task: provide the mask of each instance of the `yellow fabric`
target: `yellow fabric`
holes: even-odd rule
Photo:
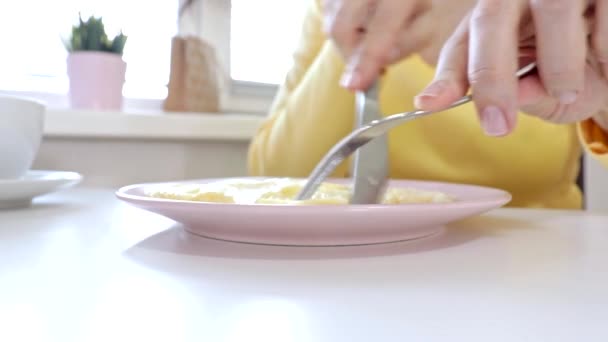
[[[517,128],[509,137],[491,138],[483,134],[472,104],[410,122],[395,129],[389,134],[390,174],[392,178],[431,180],[476,184],[501,188],[513,193],[512,207],[581,208],[581,192],[575,184],[581,151],[575,125],[554,125],[526,115],[519,115]],[[317,3],[310,8],[305,21],[300,45],[294,55],[295,62],[278,93],[268,118],[260,128],[253,140],[249,152],[249,171],[252,176],[306,177],[326,152],[338,141],[354,128],[354,95],[339,86],[339,79],[344,68],[343,61],[334,45],[323,35],[320,9]],[[390,68],[381,81],[380,103],[383,113],[390,114],[413,109],[413,98],[433,77],[434,69],[417,57],[412,57]],[[341,165],[334,176],[348,176],[348,165]]]

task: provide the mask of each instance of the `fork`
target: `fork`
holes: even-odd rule
[[[342,162],[358,149],[378,137],[382,136],[392,129],[406,122],[432,114],[443,111],[463,105],[472,101],[474,95],[470,94],[463,97],[446,107],[442,109],[434,111],[427,111],[419,110],[391,115],[382,119],[373,121],[356,129],[333,146],[318,164],[309,177],[306,183],[296,197],[296,200],[307,200],[311,198],[317,190],[320,185],[327,179]],[[517,78],[522,78],[532,72],[536,67],[536,63],[533,62],[520,69],[516,74]]]

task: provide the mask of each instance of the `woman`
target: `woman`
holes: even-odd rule
[[[419,0],[420,5],[409,8],[415,20],[404,26],[416,33],[415,37],[395,35],[390,37],[401,41],[397,49],[388,50],[394,42],[380,39],[380,47],[388,51],[378,55],[363,53],[366,37],[379,37],[385,31],[369,28],[384,22],[359,13],[364,29],[355,26],[362,35],[353,37],[350,31],[352,45],[337,45],[324,33],[323,16],[339,15],[341,7],[323,7],[316,1],[306,16],[300,46],[295,55],[295,62],[276,98],[269,117],[253,139],[249,153],[250,174],[258,176],[277,176],[306,177],[327,151],[353,128],[354,116],[354,95],[339,84],[350,86],[360,80],[352,74],[358,68],[369,68],[372,73],[414,51],[418,52],[389,67],[381,78],[380,104],[383,112],[389,114],[413,110],[412,100],[433,78],[435,64],[442,45],[474,4],[474,0],[443,0],[427,1]],[[519,123],[510,135],[497,139],[485,135],[479,125],[474,105],[470,105],[416,120],[395,129],[389,133],[390,173],[392,178],[419,179],[478,184],[506,189],[513,194],[512,207],[581,208],[581,194],[575,183],[581,151],[575,126],[552,124],[527,115],[519,115]],[[379,57],[380,62],[357,64],[357,60],[371,56]],[[338,168],[335,176],[348,177],[348,164]],[[330,25],[324,29],[334,37],[340,31]],[[390,13],[395,9],[378,6],[375,11]],[[378,44],[378,39],[369,39],[369,45]]]

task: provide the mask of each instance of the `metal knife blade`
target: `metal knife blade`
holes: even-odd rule
[[[372,141],[366,145],[358,149],[355,153],[352,171],[353,177],[353,191],[350,204],[372,204],[379,203],[382,199],[386,186],[388,175],[388,147],[387,136],[385,135]],[[356,109],[357,113],[356,124],[358,128],[372,121],[383,118],[380,112],[378,99],[379,89],[378,82],[375,82],[366,92],[357,92],[356,97]]]

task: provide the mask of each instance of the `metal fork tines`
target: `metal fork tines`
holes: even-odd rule
[[[436,111],[425,111],[419,110],[410,112],[395,114],[382,119],[373,121],[355,130],[348,135],[331,148],[330,150],[318,164],[309,177],[307,182],[297,196],[295,200],[306,200],[311,198],[325,179],[331,175],[338,165],[339,165],[354,152],[371,141],[385,134],[391,129],[404,123],[415,119],[463,105],[472,100],[472,95],[467,95],[458,100],[446,107]],[[532,72],[536,67],[536,63],[532,63],[519,70],[516,74],[518,78],[522,78]]]

